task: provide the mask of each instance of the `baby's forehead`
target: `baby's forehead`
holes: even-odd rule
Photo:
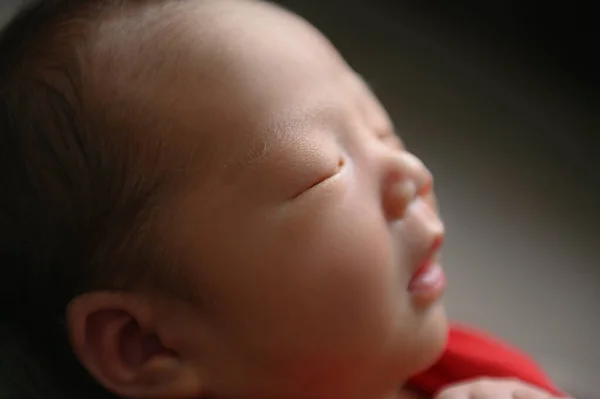
[[[266,3],[237,0],[225,0],[221,2],[197,2],[200,6],[193,6],[185,13],[173,13],[168,22],[178,24],[175,31],[168,31],[168,25],[153,25],[154,31],[144,32],[126,46],[134,51],[137,61],[127,62],[128,75],[103,86],[122,92],[127,87],[136,101],[150,104],[151,111],[141,117],[166,121],[166,128],[159,133],[172,149],[171,156],[177,163],[185,162],[184,167],[199,170],[201,164],[216,180],[223,181],[249,169],[282,143],[298,142],[321,124],[332,124],[352,117],[350,110],[375,116],[377,112],[368,112],[375,102],[365,84],[350,68],[326,38],[304,20]],[[113,46],[117,45],[111,24],[104,28]],[[120,61],[112,65],[121,75],[124,69],[120,64],[128,59],[125,51]],[[214,4],[208,8],[201,4]],[[108,93],[105,98],[116,97]]]
[[[150,6],[135,13],[131,11],[123,17],[106,18],[99,28],[88,63],[92,84],[108,102],[120,96],[130,96],[141,102],[156,101],[162,104],[170,102],[178,107],[193,106],[197,115],[203,110],[207,110],[207,118],[226,111],[232,117],[233,112],[251,117],[257,114],[256,109],[267,106],[262,100],[281,101],[291,93],[302,96],[308,80],[325,81],[349,72],[349,68],[334,48],[318,31],[301,19],[267,3],[242,0],[212,0],[214,1],[185,2],[186,6],[164,12],[165,18]],[[242,109],[236,110],[236,105],[242,105]]]
[[[116,30],[110,24],[105,27],[107,41],[100,45],[98,60],[93,66],[102,80],[98,85],[109,100],[115,98],[109,87],[119,95],[128,94],[143,102],[156,101],[163,109],[177,113],[172,117],[200,128],[224,130],[222,124],[230,125],[230,129],[239,130],[241,124],[257,123],[280,108],[285,108],[292,99],[306,97],[316,84],[326,85],[331,81],[352,73],[350,69],[327,40],[304,21],[272,6],[257,2],[225,0],[219,7],[200,9],[170,19],[170,23],[177,23],[176,32],[165,33],[168,26],[151,27],[155,32],[142,32],[133,40],[121,40],[112,33]]]

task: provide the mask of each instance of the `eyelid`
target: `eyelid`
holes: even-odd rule
[[[305,193],[314,189],[338,175],[343,170],[346,165],[346,160],[344,157],[340,157],[336,169],[332,173],[328,173],[324,175],[315,181],[309,186],[293,196],[292,200],[297,198],[301,196]]]

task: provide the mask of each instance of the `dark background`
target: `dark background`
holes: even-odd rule
[[[445,74],[447,79],[468,80],[466,68],[477,74],[470,84],[493,85],[505,80],[505,86],[520,85],[520,90],[537,90],[541,102],[554,102],[558,110],[543,110],[539,103],[540,112],[551,112],[553,116],[544,122],[551,124],[554,118],[569,117],[572,128],[560,133],[548,132],[549,140],[558,141],[555,150],[570,158],[570,162],[578,167],[581,175],[600,184],[600,169],[595,161],[600,149],[600,140],[595,140],[600,127],[599,63],[596,59],[600,49],[599,30],[593,3],[577,2],[549,3],[537,4],[532,1],[456,1],[324,0],[282,0],[277,2],[301,13],[325,31],[358,69],[374,69],[373,62],[366,53],[370,46],[376,52],[386,52],[390,58],[413,57],[413,60],[402,61],[406,69],[410,63],[417,70],[409,72],[423,76]],[[361,45],[363,55],[353,55]],[[467,99],[471,93],[455,93]],[[544,115],[530,115],[529,118],[544,118]]]
[[[591,94],[590,85],[598,83],[597,68],[599,62],[592,62],[598,54],[598,37],[597,12],[592,2],[555,2],[509,1],[500,2],[466,1],[443,2],[439,1],[415,1],[407,3],[386,1],[379,1],[381,6],[393,8],[401,12],[403,7],[434,18],[451,30],[458,31],[465,35],[479,35],[481,41],[505,50],[511,49],[530,53],[538,62],[537,68],[547,68],[561,74],[581,91]]]

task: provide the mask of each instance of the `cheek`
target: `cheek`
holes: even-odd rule
[[[339,369],[342,364],[371,364],[386,356],[385,352],[398,333],[399,323],[406,315],[408,307],[397,258],[387,224],[377,206],[371,206],[364,197],[351,196],[335,205],[326,202],[305,209],[262,229],[258,220],[247,230],[241,225],[235,233],[215,239],[210,258],[220,261],[212,265],[210,273],[203,278],[220,333],[239,356],[274,372],[292,373],[295,366],[302,368],[309,364],[321,364],[328,369]]]
[[[303,327],[304,334],[313,333],[325,342],[327,337],[335,340],[336,345],[341,346],[345,342],[357,349],[363,339],[367,345],[371,339],[382,340],[392,327],[393,321],[397,319],[402,291],[396,259],[387,225],[376,207],[361,206],[360,198],[355,197],[337,206],[319,207],[319,211],[308,212],[301,217],[286,224],[286,228],[281,230],[276,246],[273,250],[274,258],[285,269],[280,271],[280,300],[287,299],[293,308],[293,324],[306,323]]]

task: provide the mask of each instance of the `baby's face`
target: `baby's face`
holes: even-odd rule
[[[172,137],[189,151],[198,148],[198,181],[170,207],[169,224],[164,234],[178,251],[186,284],[197,289],[193,305],[169,305],[173,343],[212,380],[213,390],[233,397],[272,398],[357,398],[399,383],[436,358],[445,343],[446,321],[440,300],[444,282],[435,266],[416,277],[421,266],[435,264],[444,231],[434,202],[430,172],[396,138],[388,115],[360,77],[352,71],[325,39],[301,20],[264,4],[248,5],[238,12],[227,1],[210,34],[190,23],[186,31],[188,58],[172,88],[178,95],[178,116],[196,128],[197,136],[186,134]]]

